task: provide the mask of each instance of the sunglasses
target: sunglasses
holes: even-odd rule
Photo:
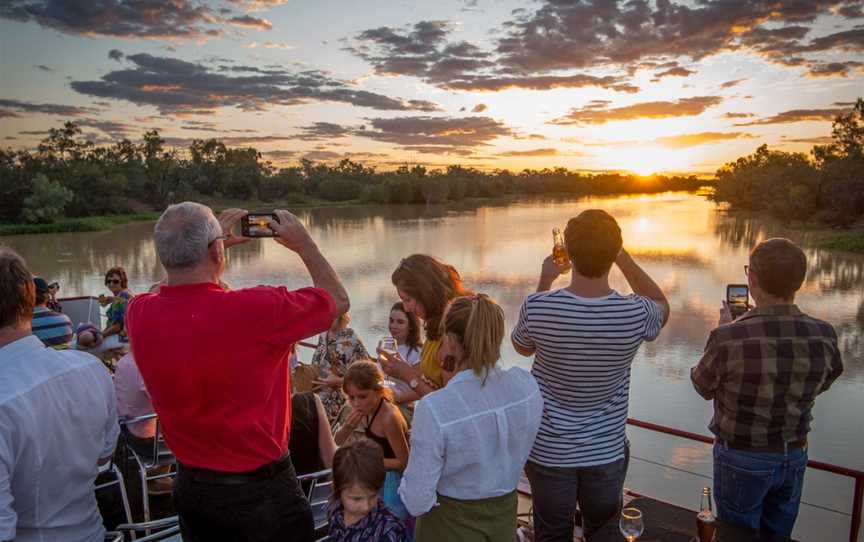
[[[117,279],[106,279],[105,283],[106,285],[111,284],[117,284],[117,285],[121,284],[121,280]]]

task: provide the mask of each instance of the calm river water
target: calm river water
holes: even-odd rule
[[[317,242],[346,283],[352,302],[352,325],[371,349],[386,331],[389,306],[398,299],[389,277],[401,258],[415,252],[431,253],[456,266],[470,288],[490,294],[504,307],[509,327],[513,325],[523,298],[535,288],[542,260],[551,248],[551,229],[586,208],[603,208],[615,216],[622,227],[625,246],[663,288],[670,300],[673,316],[657,341],[641,347],[633,366],[630,411],[632,417],[704,434],[713,409],[690,386],[689,369],[699,357],[710,329],[715,325],[726,283],[746,282],[743,271],[749,249],[760,239],[780,234],[806,242],[801,232],[789,232],[763,219],[735,217],[716,211],[713,204],[693,194],[671,193],[651,196],[599,197],[562,201],[524,200],[498,206],[332,208],[299,212]],[[804,311],[833,323],[839,335],[845,364],[845,373],[816,404],[810,458],[864,470],[864,257],[832,251],[808,249],[810,269],[798,302]],[[107,232],[3,237],[0,241],[24,255],[34,273],[61,283],[61,296],[100,294],[105,269],[120,264],[128,270],[132,291],[141,292],[163,276],[151,242],[152,223],[136,223]],[[629,427],[633,456],[627,484],[635,490],[694,508],[711,472],[711,447]],[[810,470],[805,485],[804,504],[795,534],[800,540],[847,540],[852,490],[851,481]],[[300,287],[310,282],[297,256],[268,239],[233,248],[225,279],[234,289],[264,283]],[[531,361],[516,355],[506,339],[503,364],[528,367]],[[630,291],[616,269],[611,280],[618,291]],[[300,357],[309,360],[307,350]]]

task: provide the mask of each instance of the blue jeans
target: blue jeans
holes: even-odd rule
[[[536,542],[573,542],[574,518],[577,502],[581,511],[583,528],[586,539],[590,541],[593,534],[618,513],[622,503],[622,493],[629,460],[629,444],[623,459],[604,465],[588,467],[547,467],[529,461],[524,468],[531,486],[533,506],[534,538]]]
[[[792,449],[784,453],[757,453],[732,450],[721,441],[714,444],[714,490],[718,516],[722,521],[743,525],[760,532],[760,536],[767,539],[785,539],[790,538],[798,512],[808,457],[806,448]]]

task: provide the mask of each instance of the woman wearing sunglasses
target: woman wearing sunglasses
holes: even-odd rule
[[[107,343],[110,336],[117,336],[109,342],[128,343],[124,321],[126,307],[132,295],[128,288],[128,277],[123,267],[115,267],[108,270],[105,276],[105,285],[111,292],[111,296],[99,295],[99,303],[103,306],[108,306],[106,313],[107,322],[102,334]]]

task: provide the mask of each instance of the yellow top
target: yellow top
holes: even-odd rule
[[[442,371],[437,358],[438,350],[441,344],[441,339],[436,340],[427,340],[422,347],[420,354],[420,367],[424,376],[439,387],[443,386],[443,380]]]

